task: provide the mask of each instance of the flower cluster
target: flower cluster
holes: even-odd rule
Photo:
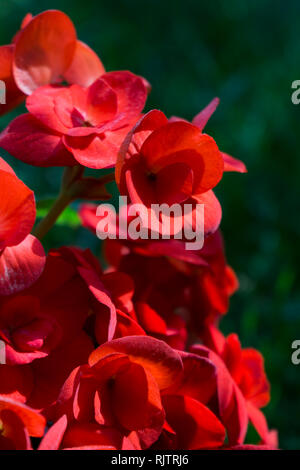
[[[276,431],[269,430],[262,408],[270,401],[270,390],[261,354],[252,348],[243,349],[236,334],[224,337],[219,329],[219,321],[228,310],[230,296],[238,289],[238,280],[232,268],[227,264],[220,228],[221,206],[213,191],[226,171],[246,172],[245,164],[221,151],[212,137],[202,131],[218,104],[216,98],[190,122],[177,117],[168,118],[159,110],[143,111],[151,87],[147,80],[128,71],[106,72],[96,53],[78,39],[73,23],[63,12],[51,10],[35,16],[27,15],[11,44],[0,47],[0,77],[6,84],[6,103],[0,110],[2,115],[24,101],[27,112],[14,119],[0,134],[0,147],[22,162],[40,167],[65,166],[60,194],[50,212],[34,227],[36,214],[34,193],[17,177],[5,160],[0,159],[0,339],[5,346],[6,363],[0,365],[0,449],[109,449],[113,450],[170,449],[272,449],[277,447]],[[45,253],[41,240],[67,205],[74,200],[103,201],[110,198],[105,185],[114,180],[121,194],[132,204],[141,203],[148,212],[153,204],[190,204],[192,226],[197,204],[204,204],[204,248],[188,251],[184,238],[164,237],[160,226],[156,240],[115,237],[104,242],[105,268],[91,251],[65,245]],[[93,232],[97,232],[97,206],[91,202],[81,203],[79,213],[82,224]],[[246,435],[251,425],[257,431],[252,443]],[[95,176],[84,176],[85,168],[94,169]],[[103,175],[100,169],[115,168],[113,173]]]

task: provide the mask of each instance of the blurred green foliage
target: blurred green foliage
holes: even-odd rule
[[[177,115],[190,119],[215,96],[221,97],[221,104],[205,130],[214,137],[221,149],[246,162],[249,172],[245,175],[227,173],[216,190],[223,207],[222,229],[225,237],[228,260],[240,278],[240,290],[232,299],[230,312],[223,320],[222,327],[225,332],[237,331],[246,347],[252,346],[261,350],[265,357],[266,367],[272,386],[272,400],[266,411],[270,426],[279,429],[281,448],[300,448],[300,366],[291,365],[291,341],[300,338],[300,302],[299,281],[300,251],[298,247],[300,227],[299,218],[300,108],[291,103],[291,82],[300,78],[300,2],[296,0],[285,1],[251,0],[246,1],[234,0],[208,2],[199,0],[143,0],[85,1],[71,0],[1,0],[0,19],[0,44],[8,43],[16,31],[23,16],[29,11],[35,14],[47,8],[61,9],[70,15],[76,25],[79,36],[98,52],[108,70],[128,69],[147,78],[153,87],[147,106],[160,108],[168,115]],[[99,243],[96,238],[78,225],[74,210],[69,210],[46,238],[46,246],[57,246],[68,242],[99,251]],[[53,198],[58,190],[61,170],[32,168],[8,158],[20,177],[35,191],[38,200]],[[14,113],[1,119],[0,124],[2,129]],[[48,204],[39,202],[39,216]]]

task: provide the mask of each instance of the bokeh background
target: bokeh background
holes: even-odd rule
[[[236,271],[240,280],[240,290],[232,299],[229,313],[222,322],[222,329],[227,333],[235,330],[240,336],[244,346],[252,346],[261,350],[265,357],[267,371],[272,387],[272,400],[266,411],[270,426],[278,429],[281,448],[300,449],[300,367],[291,364],[291,342],[300,338],[299,243],[300,107],[291,103],[291,82],[300,78],[300,2],[296,0],[281,1],[255,0],[218,0],[211,2],[199,0],[110,0],[1,0],[0,15],[0,44],[8,43],[18,28],[21,20],[28,11],[36,14],[45,9],[56,8],[65,11],[74,21],[80,38],[96,50],[108,70],[127,69],[148,79],[153,87],[148,103],[148,108],[158,107],[168,115],[177,115],[190,119],[214,97],[219,95],[221,104],[206,128],[223,150],[244,161],[250,171],[245,175],[226,173],[216,192],[223,206],[222,230],[225,238],[228,261]],[[40,216],[59,189],[61,169],[44,170],[27,166],[8,157],[9,161],[22,179],[36,192]],[[67,241],[99,252],[99,240],[79,226],[74,206],[45,239],[46,246],[58,246]],[[0,128],[4,127],[14,114],[0,118]]]

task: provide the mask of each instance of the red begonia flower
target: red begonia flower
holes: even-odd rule
[[[204,204],[204,230],[206,234],[215,231],[220,223],[221,215],[221,208],[211,189],[219,182],[222,177],[224,163],[217,146],[212,138],[204,134],[195,126],[183,121],[169,123],[166,117],[160,111],[154,110],[144,116],[137,124],[122,145],[116,167],[116,180],[121,194],[129,197],[129,202],[142,204],[150,210],[152,204],[191,204],[194,212],[197,203]],[[145,225],[151,222],[144,220]],[[162,216],[163,220],[168,216]]]
[[[128,71],[106,73],[86,89],[76,84],[69,87],[56,87],[50,86],[42,87],[33,92],[26,100],[26,104],[29,114],[17,117],[0,136],[0,145],[17,158],[33,165],[42,166],[60,166],[80,164],[93,168],[105,168],[114,166],[120,146],[125,136],[139,117],[144,106],[147,94],[142,80]]]
[[[65,384],[58,400],[58,409],[64,409],[68,404],[67,411],[70,420],[75,418],[79,423],[88,422],[100,425],[100,429],[114,428],[131,442],[130,448],[148,448],[156,441],[160,434],[164,424],[165,414],[162,406],[160,393],[178,381],[182,373],[182,362],[179,354],[164,343],[153,338],[142,336],[131,336],[113,340],[100,346],[90,355],[89,366],[84,366],[74,371]],[[128,441],[125,448],[129,448]]]
[[[0,77],[6,84],[6,104],[1,106],[0,115],[15,107],[28,95],[29,95],[37,88],[44,85],[60,83],[64,80],[71,84],[77,84],[85,87],[90,85],[105,72],[102,62],[93,50],[77,39],[75,28],[69,17],[61,11],[49,10],[33,17],[30,13],[25,17],[18,32],[13,39],[12,45],[0,46]]]
[[[223,422],[227,430],[229,442],[232,445],[243,443],[247,430],[249,419],[262,439],[263,443],[268,444],[269,438],[269,430],[264,415],[259,409],[267,404],[270,398],[269,389],[269,384],[264,370],[263,359],[261,355],[258,351],[251,349],[242,349],[238,339],[236,335],[229,335],[226,340],[223,336],[214,326],[210,327],[211,336],[207,341],[214,351],[202,346],[193,346],[192,351],[210,359],[217,366],[217,391],[220,415]]]
[[[34,194],[13,172],[9,165],[0,158],[0,265],[0,295],[8,295],[17,292],[29,286],[36,281],[41,274],[43,270],[45,262],[45,255],[41,244],[36,238],[29,234],[35,221],[35,207]]]
[[[21,30],[16,39],[14,55],[13,72],[17,86],[26,94],[30,94],[37,87],[56,82],[60,80],[63,74],[71,64],[74,55],[76,44],[76,32],[73,24],[69,18],[62,12],[53,10],[49,10],[36,16]]]
[[[35,411],[25,405],[10,398],[0,395],[0,450],[31,450],[30,436],[35,437],[39,437],[43,436],[46,423],[44,417]]]

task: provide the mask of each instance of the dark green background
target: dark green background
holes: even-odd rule
[[[180,1],[146,0],[75,0],[0,0],[0,42],[4,44],[9,42],[24,15],[29,11],[35,14],[47,8],[58,8],[69,14],[75,23],[80,37],[97,51],[108,70],[128,69],[147,78],[154,87],[147,106],[160,108],[168,115],[178,115],[189,119],[215,96],[221,97],[221,105],[206,128],[222,149],[245,162],[249,171],[248,175],[226,174],[216,190],[223,207],[222,228],[225,236],[228,260],[237,272],[241,283],[240,291],[232,299],[230,312],[221,324],[225,332],[237,331],[241,338],[244,346],[253,346],[261,350],[265,357],[267,370],[272,386],[272,400],[266,411],[271,427],[279,428],[281,448],[300,448],[300,368],[291,364],[291,342],[300,337],[299,248],[299,225],[300,108],[291,103],[291,82],[300,78],[300,1],[235,0],[217,1],[184,0]],[[36,191],[38,199],[54,196],[58,189],[61,170],[31,168],[9,158],[21,178]],[[68,242],[99,249],[97,239],[83,229],[61,225],[54,228],[45,240],[47,247]],[[0,122],[2,128],[9,121],[6,115]]]

